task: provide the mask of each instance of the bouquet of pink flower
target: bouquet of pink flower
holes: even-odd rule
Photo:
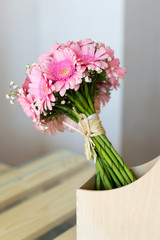
[[[53,135],[59,131],[69,130],[73,130],[84,135],[85,139],[85,155],[88,160],[94,159],[96,167],[96,183],[98,191],[100,188],[110,189],[127,185],[135,180],[133,175],[107,138],[104,129],[98,116],[100,109],[100,104],[104,105],[109,101],[111,90],[119,88],[119,79],[123,79],[126,72],[125,68],[119,67],[120,64],[119,59],[114,57],[114,52],[110,47],[106,47],[103,43],[97,43],[90,39],[86,39],[77,42],[69,41],[65,44],[61,44],[57,43],[51,46],[49,53],[45,52],[39,58],[38,64],[27,65],[26,70],[27,76],[23,85],[19,87],[13,82],[9,83],[14,89],[6,96],[12,104],[17,96],[18,102],[28,117],[30,117],[36,129],[41,130],[44,134],[49,133]]]

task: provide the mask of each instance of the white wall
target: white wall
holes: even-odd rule
[[[74,150],[83,153],[83,149],[84,141],[83,137],[75,133],[63,133],[59,134],[54,137],[49,136],[44,136],[39,132],[34,129],[31,122],[17,105],[11,106],[5,99],[5,94],[9,91],[8,87],[11,80],[15,81],[22,85],[24,80],[25,64],[36,60],[39,55],[44,51],[48,51],[50,46],[55,41],[64,42],[68,40],[77,40],[85,38],[92,38],[96,40],[104,42],[115,50],[116,56],[120,58],[123,65],[124,19],[124,0],[117,0],[113,1],[105,0],[83,0],[79,1],[71,0],[66,1],[62,0],[57,1],[49,0],[13,0],[0,0],[0,47],[1,53],[0,60],[1,82],[0,95],[1,115],[0,122],[1,142],[0,146],[1,156],[1,161],[16,163],[28,160],[45,152],[59,148],[66,147]],[[101,115],[102,121],[108,136],[118,150],[120,151],[121,147],[122,125],[122,88],[119,91],[112,94],[112,99],[108,106],[103,109]]]
[[[123,125],[123,155],[129,165],[134,165],[149,161],[160,154],[160,76],[159,72],[160,66],[160,13],[159,15],[160,7],[160,1],[156,0],[133,0],[135,1],[130,0],[126,2],[125,34],[125,62],[128,72],[124,86],[124,102]]]

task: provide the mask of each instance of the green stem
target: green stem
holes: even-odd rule
[[[110,175],[113,180],[110,182],[114,181],[114,182],[116,186],[116,187],[120,187],[123,186],[120,182],[115,174],[105,159],[102,155],[103,154],[100,154],[98,153],[100,157],[102,164],[104,167],[105,171],[108,171]]]
[[[121,173],[115,165],[107,154],[104,150],[102,147],[101,149],[101,147],[96,139],[96,137],[93,137],[92,139],[99,153],[100,152],[104,158],[107,162],[110,167],[114,172],[117,177],[124,187],[124,185],[127,185],[127,183],[123,177]]]
[[[112,186],[105,173],[103,167],[102,167],[100,162],[98,158],[97,159],[96,161],[97,173],[100,174],[101,179],[106,190],[107,189],[112,189]]]
[[[94,112],[95,114],[95,109],[92,101],[90,96],[87,83],[84,85],[85,89],[85,94],[87,99],[93,115]]]
[[[90,115],[83,107],[75,98],[68,93],[67,92],[67,97],[72,101],[81,113],[83,113],[88,117]]]
[[[124,169],[119,162],[112,152],[108,147],[103,141],[100,137],[101,136],[96,136],[96,139],[103,148],[104,150],[105,148],[105,151],[111,159],[115,165],[119,170],[124,178],[128,184],[132,182],[131,181],[128,176]]]
[[[104,148],[102,152],[104,153],[102,154],[104,157],[105,159],[107,156],[108,161],[112,162],[112,160],[114,160],[116,163],[115,167],[116,167],[115,171],[117,172],[115,173],[119,179],[122,184],[125,185],[128,183],[130,183],[129,177],[128,180],[127,178],[127,174],[126,177],[124,172],[122,167],[120,168],[120,172],[117,167],[119,167],[118,163],[115,158],[113,159],[112,158],[110,159],[105,151],[107,150]],[[83,107],[79,104],[80,103],[75,100],[77,99],[75,99],[69,94],[67,94],[70,99],[75,102],[75,104],[82,113],[84,112],[84,111]],[[97,135],[95,138],[100,141],[99,143],[103,145],[102,146],[102,148],[105,147],[104,144],[102,144],[104,142],[99,140],[101,140]],[[116,180],[116,185],[119,186],[118,180],[117,182]],[[89,115],[88,111],[87,114],[88,115]],[[113,157],[114,157],[113,153],[112,156]],[[122,173],[121,175],[121,171],[122,171],[123,175]],[[125,177],[124,179],[123,176],[124,175]],[[126,179],[127,179],[127,181],[125,180]],[[112,164],[114,164],[113,162]]]
[[[96,161],[96,189],[99,190],[101,189],[101,181],[100,172],[97,166],[97,159]]]
[[[92,110],[91,112],[90,108],[84,98],[79,91],[76,91],[76,94],[80,101],[83,105],[86,111],[88,111],[88,114],[92,114]]]
[[[111,182],[110,176],[111,176],[117,187],[131,183],[131,182],[135,180],[131,172],[126,165],[123,160],[116,151],[105,135],[101,135],[93,138],[92,139],[97,149],[97,153],[98,153],[101,159],[102,163],[104,167],[103,169],[106,173],[106,177],[110,183],[113,189],[113,185]],[[73,97],[71,94],[67,93],[68,98],[73,102],[80,113],[84,113],[87,117],[91,114],[95,112],[93,103],[90,97],[88,88],[87,84],[84,84],[85,95],[88,101],[88,103],[87,103],[85,98],[84,98],[82,89],[81,88],[82,94],[78,91],[76,92],[76,96]],[[102,178],[103,177],[102,172],[102,169],[100,174],[101,178],[102,182],[104,181]],[[79,103],[80,101],[82,105]],[[78,96],[78,101],[77,99]]]
[[[112,152],[115,156],[123,168],[127,174],[131,181],[131,182],[135,181],[135,179],[132,173],[123,160],[114,148],[111,143],[107,138],[106,135],[100,135],[101,138]]]
[[[62,105],[58,104],[57,103],[56,108],[60,108],[58,109],[63,110],[64,113],[74,121],[78,123],[79,120],[78,119],[74,111],[72,111],[74,110],[69,107],[65,105]]]
[[[98,161],[97,163],[98,159],[96,157],[96,189],[99,190],[101,189],[101,178],[102,174],[100,174],[100,171],[98,167]],[[114,187],[114,185],[112,180],[110,176],[108,170],[107,172],[105,168],[104,171],[104,175],[105,173],[107,177],[110,182],[110,183],[112,186],[113,189]],[[92,155],[94,159],[94,153],[91,148]],[[102,180],[104,181],[103,178]],[[102,165],[103,167],[103,164]]]

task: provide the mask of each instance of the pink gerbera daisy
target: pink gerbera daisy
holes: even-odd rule
[[[112,85],[113,88],[115,88],[119,87],[120,83],[119,85],[119,79],[123,79],[124,77],[125,72],[126,74],[126,69],[122,67],[119,67],[120,64],[119,59],[115,58],[114,58],[109,62],[108,63],[108,67],[106,71],[107,75],[110,79],[110,81]]]
[[[67,46],[65,44],[61,44],[56,42],[50,47],[49,53],[50,51],[50,56],[54,57],[53,56],[56,49],[57,50],[60,48],[64,48]]]
[[[23,82],[22,88],[25,93],[29,93],[28,92],[30,81],[29,77],[27,76],[24,83]]]
[[[45,52],[41,54],[38,59],[40,65],[44,60],[46,60],[48,57],[49,59],[49,54],[46,52]]]
[[[76,123],[72,120],[66,116],[64,115],[62,115],[57,118],[59,119],[56,119],[53,121],[46,122],[43,120],[39,122],[37,121],[34,125],[37,130],[41,131],[45,134],[49,133],[50,135],[54,135],[59,132],[63,132],[63,131],[67,130],[72,132],[73,130],[65,125],[63,122],[65,121],[66,122],[70,125],[76,128],[78,128],[78,124]]]
[[[85,40],[81,40],[76,42],[72,41],[68,41],[67,44],[67,46],[71,47],[72,46],[77,44],[77,45],[81,47],[89,44],[93,44],[94,43],[92,39],[83,39]]]
[[[54,51],[53,55],[52,59],[51,57],[48,61],[45,61],[43,67],[48,79],[51,79],[54,83],[55,90],[60,93],[61,96],[65,96],[64,95],[67,89],[73,89],[77,90],[79,87],[79,85],[82,81],[83,73],[83,69],[82,69],[80,64],[78,64],[76,55],[72,50],[67,47],[65,48],[60,48]]]
[[[54,98],[53,92],[55,89],[55,87],[53,85],[51,80],[48,80],[45,74],[43,74],[39,66],[38,65],[34,65],[29,72],[28,75],[31,83],[29,85],[29,90],[28,88],[29,93],[33,96],[35,102],[37,102],[37,105],[40,112],[44,111],[44,109],[47,110],[47,109],[52,110],[52,102],[56,101],[55,100],[55,96]]]
[[[24,91],[22,94],[18,94],[18,97],[17,95],[19,105],[21,106],[28,117],[37,118],[38,116],[37,117],[37,112],[35,108],[33,99],[31,95],[29,94],[26,95]]]
[[[109,102],[110,96],[105,94],[100,94],[102,95],[98,95],[95,100],[94,106],[97,114],[101,113],[100,112],[101,104],[103,105],[101,106],[105,106],[106,103]]]
[[[85,40],[81,40],[77,42],[80,46],[83,46],[94,43],[95,42],[91,39],[83,39]]]
[[[94,106],[97,113],[100,113],[100,106],[102,103],[102,106],[106,106],[104,105],[109,102],[110,98],[109,89],[111,88],[111,84],[109,83],[98,83],[97,86],[99,92],[95,100],[95,102]]]
[[[109,56],[108,61],[110,61],[114,59],[114,52],[108,45],[106,48],[106,51]],[[103,45],[103,44],[102,43],[102,45]]]
[[[44,121],[39,121],[41,122],[36,122],[34,125],[34,126],[38,131],[42,131],[44,135],[45,134],[46,134],[48,133],[52,135],[56,135],[54,134],[58,133],[58,131],[55,124],[55,121],[46,122]]]
[[[87,67],[93,70],[95,70],[98,68],[106,69],[108,66],[106,60],[109,56],[107,52],[106,51],[105,47],[102,46],[98,47],[96,45],[96,43],[95,43],[89,39],[86,39],[86,40],[75,43],[74,42],[70,42],[70,47],[76,54],[82,65],[83,66],[86,68]]]

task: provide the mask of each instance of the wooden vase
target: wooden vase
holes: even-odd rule
[[[110,190],[95,191],[95,175],[90,178],[84,185],[77,190],[77,240],[160,240],[160,186],[159,188],[160,180],[160,156],[145,164],[131,168],[132,171],[137,179],[135,182],[124,187]]]

